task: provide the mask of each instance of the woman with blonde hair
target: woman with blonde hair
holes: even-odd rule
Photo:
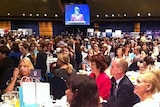
[[[158,82],[159,83],[160,83],[160,69],[154,66],[155,67],[151,66],[150,68],[146,69],[145,73],[146,72],[153,72],[151,73],[155,74],[156,78],[157,76]],[[157,85],[157,91],[153,96],[154,98],[160,102],[160,84],[158,84]]]
[[[157,76],[158,79],[157,90],[157,91],[153,96],[155,99],[159,101],[160,104],[160,83],[159,85],[160,81],[160,69],[157,69],[152,72]]]
[[[16,89],[18,85],[19,87],[20,85],[20,79],[25,76],[28,77],[30,76],[30,70],[33,69],[34,69],[32,62],[27,58],[22,58],[24,59],[21,59],[19,63],[18,68],[15,68],[13,72],[13,77],[5,83],[10,85],[8,85],[8,86],[3,88],[4,90],[3,91],[4,93],[12,91]]]
[[[157,91],[157,84],[159,84],[157,76],[154,73],[150,72],[144,72],[140,74],[139,75],[137,79],[137,84],[135,86],[134,93],[138,95],[140,98],[141,102],[138,103],[133,106],[134,107],[148,107],[152,106],[155,107],[159,107],[159,102],[155,100],[153,96]]]
[[[57,66],[58,68],[54,70],[53,71],[53,76],[50,80],[51,95],[53,95],[55,99],[60,99],[61,97],[65,95],[65,90],[67,89],[66,82],[71,75],[75,74],[75,71],[73,67],[70,63],[70,59],[69,54],[65,53],[59,53],[57,56],[58,60],[57,58]]]
[[[70,63],[70,59],[69,54],[61,53],[60,52],[57,56],[58,60],[57,63],[60,67],[61,68],[66,70],[68,74],[72,74],[73,71],[73,67]]]

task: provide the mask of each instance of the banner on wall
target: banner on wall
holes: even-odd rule
[[[122,30],[115,30],[115,37],[120,38],[122,38]]]
[[[154,34],[153,35],[153,30],[146,30],[146,34],[148,38],[152,39]]]
[[[154,36],[156,37],[160,37],[160,30],[154,30]]]
[[[106,37],[112,37],[112,29],[105,29],[106,35]]]
[[[3,37],[5,33],[4,30],[5,29],[0,29],[0,37]]]
[[[87,36],[94,36],[94,28],[88,28],[87,31]]]
[[[23,28],[19,28],[18,31],[22,32],[23,35],[32,35],[33,34],[32,29]]]

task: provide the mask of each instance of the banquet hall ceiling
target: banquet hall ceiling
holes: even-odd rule
[[[85,2],[89,4],[91,15],[91,20],[100,20],[119,19],[136,19],[141,18],[139,19],[148,18],[152,18],[152,19],[156,18],[160,19],[160,11],[159,13],[160,8],[159,3],[160,5],[160,0],[86,0]],[[0,16],[3,17],[11,17],[9,18],[17,17],[15,18],[19,17],[24,18],[24,17],[31,18],[49,18],[55,20],[63,20],[64,14],[61,9],[59,3],[58,5],[58,0],[1,0],[0,7]],[[76,0],[70,0],[73,2],[75,1],[76,3]]]

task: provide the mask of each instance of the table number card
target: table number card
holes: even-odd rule
[[[30,78],[33,79],[41,79],[41,69],[34,69],[30,70]]]

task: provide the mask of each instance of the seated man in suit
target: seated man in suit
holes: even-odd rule
[[[116,59],[118,60],[113,60],[111,66],[112,64],[111,71],[111,75],[113,75],[112,80],[111,78],[112,83],[112,87],[110,91],[110,95],[109,100],[106,101],[108,102],[102,103],[103,107],[131,107],[136,103],[140,101],[139,97],[133,93],[134,89],[134,86],[133,85],[127,76],[125,75],[128,69],[128,64],[126,60],[122,59]]]

